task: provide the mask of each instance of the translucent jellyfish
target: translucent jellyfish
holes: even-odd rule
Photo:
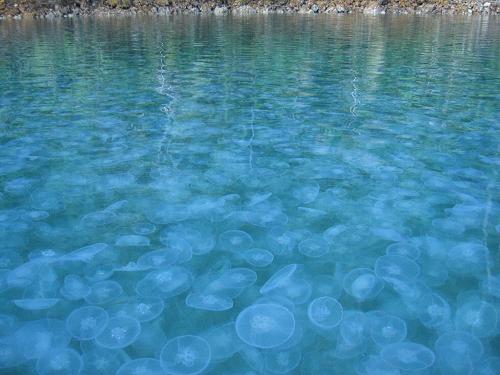
[[[343,284],[345,292],[359,301],[364,301],[376,298],[383,288],[384,284],[382,280],[378,278],[372,270],[367,268],[357,268],[352,270],[344,277]]]
[[[65,276],[63,285],[60,289],[60,293],[65,299],[70,300],[76,301],[85,298],[90,292],[90,288],[84,279],[77,275],[69,275]]]
[[[469,333],[458,331],[446,332],[440,336],[438,338],[435,343],[435,351],[438,359],[438,363],[443,373],[458,374],[471,374],[475,364],[479,361],[483,354],[484,350],[482,343],[475,337]]]
[[[53,249],[40,249],[42,250],[37,250],[33,251],[28,254],[28,258],[31,260],[37,260],[49,263],[56,262],[63,253],[62,251]]]
[[[458,330],[470,332],[475,336],[480,338],[495,335],[497,326],[497,313],[495,307],[490,303],[480,300],[474,300],[464,304],[457,309],[455,316],[455,325]]]
[[[439,295],[435,293],[426,293],[419,302],[419,308],[418,317],[420,321],[425,327],[432,328],[439,327],[449,322],[451,314],[451,310],[448,302]]]
[[[406,338],[407,332],[407,327],[404,320],[396,316],[387,313],[383,311],[374,311],[367,313],[370,335],[372,339],[377,345],[384,346],[402,341]]]
[[[141,326],[137,319],[123,316],[119,316],[110,319],[102,332],[95,339],[98,345],[110,349],[117,349],[126,347],[132,344],[138,337],[141,331]]]
[[[36,369],[39,375],[50,375],[57,374],[66,375],[79,374],[83,366],[83,363],[79,353],[72,349],[64,348],[66,349],[55,349],[48,352],[46,356],[39,358],[36,364]]]
[[[251,369],[256,371],[260,373],[264,372],[264,365],[265,367],[264,357],[261,350],[255,348],[247,345],[245,345],[239,353],[241,357],[244,361],[246,365],[250,367]]]
[[[163,234],[160,238],[161,243],[166,246],[166,249],[172,252],[177,254],[177,263],[183,263],[187,262],[192,259],[193,252],[191,244],[187,241],[180,235],[170,233],[166,235]]]
[[[324,239],[319,236],[315,236],[304,240],[299,243],[298,248],[299,252],[308,257],[315,258],[323,256],[327,254],[330,250],[329,245]]]
[[[285,374],[290,372],[298,367],[301,361],[302,357],[302,353],[299,347],[295,347],[287,349],[279,350],[270,350],[266,351],[264,355],[265,369],[273,374]]]
[[[109,374],[116,374],[117,370],[124,362],[129,360],[128,356],[120,350],[116,350],[108,349],[97,346],[86,348],[82,344],[83,353],[82,357],[84,365],[81,374],[84,375]],[[93,341],[85,341],[82,343],[89,343]]]
[[[330,227],[323,232],[323,239],[330,244],[334,244],[337,239],[338,236],[348,229],[347,226],[343,225],[339,224],[341,225],[335,225]]]
[[[416,309],[417,307],[415,303],[419,301],[426,293],[429,293],[429,289],[424,284],[417,280],[409,279],[404,276],[399,276],[401,277],[395,278],[387,277],[383,280],[390,285],[394,290],[397,293],[402,297],[403,301],[407,304],[413,304]]]
[[[31,203],[32,201],[31,207],[38,210],[47,211],[53,213],[63,211],[65,206],[63,198],[60,194],[49,192],[40,191],[36,191],[31,194]]]
[[[348,341],[342,336],[338,334],[335,349],[331,354],[336,358],[344,360],[354,358],[365,354],[367,350],[367,344],[366,340],[359,340],[361,341],[354,340]]]
[[[60,300],[59,298],[26,298],[24,299],[19,299],[13,300],[14,304],[18,307],[24,310],[44,310],[49,309],[56,305]]]
[[[109,280],[94,283],[91,287],[90,293],[85,297],[85,301],[90,304],[105,304],[110,302],[114,300],[123,295],[123,290],[120,284],[115,281]]]
[[[230,297],[222,296],[216,294],[202,293],[190,293],[186,298],[185,302],[187,306],[195,309],[211,311],[223,311],[231,309],[233,306],[233,301]]]
[[[46,211],[42,211],[37,210],[33,211],[28,211],[23,217],[36,222],[38,221],[42,221],[50,217],[50,214]]]
[[[192,283],[192,275],[187,269],[177,266],[172,266],[162,270],[158,270],[150,272],[141,280],[136,284],[136,291],[140,296],[147,297],[151,297],[168,298],[176,296],[184,292],[189,289]]]
[[[88,264],[84,267],[84,275],[87,280],[94,282],[102,281],[110,278],[113,274],[115,269],[115,265],[110,263],[104,262],[95,261],[95,262]]]
[[[411,259],[403,256],[397,255],[386,255],[378,258],[375,264],[375,274],[379,277],[383,279],[386,277],[392,277],[396,278],[403,275],[408,278],[412,279],[418,277],[420,269],[417,263]]]
[[[343,318],[340,325],[340,335],[347,347],[357,347],[361,345],[366,342],[366,337],[369,324],[366,316],[363,312],[354,310],[350,310],[344,312]]]
[[[153,223],[162,225],[169,224],[186,220],[189,216],[189,211],[187,205],[182,204],[178,203],[171,203],[167,204],[163,202],[150,202],[148,209],[145,213],[147,219]]]
[[[189,243],[192,249],[193,254],[198,255],[206,254],[214,249],[216,242],[216,238],[209,227],[202,223],[195,223],[190,225],[184,224],[179,224],[168,228],[168,230],[163,233],[163,236],[167,235],[180,237]]]
[[[302,271],[302,266],[297,264],[291,264],[282,268],[272,275],[270,279],[260,288],[260,293],[266,295],[274,296],[278,295],[287,298],[295,304],[301,304],[306,302],[310,297],[312,293],[312,287],[310,282],[305,279],[300,275]]]
[[[404,256],[416,260],[421,256],[421,252],[420,247],[413,243],[402,241],[404,242],[399,242],[389,245],[386,249],[386,255],[395,255]]]
[[[208,342],[211,348],[212,360],[217,361],[221,361],[229,358],[242,349],[243,344],[236,334],[234,322],[230,322],[212,329],[202,335]]]
[[[226,286],[226,287],[240,289],[248,287],[256,283],[257,278],[257,274],[253,270],[246,268],[234,268],[225,272],[217,279],[217,283],[219,283]]]
[[[194,375],[203,372],[208,366],[211,360],[211,350],[207,341],[199,336],[186,335],[176,337],[166,343],[162,349],[160,355],[160,361],[163,368],[167,373],[175,375]]]
[[[66,320],[66,327],[68,332],[75,338],[79,340],[89,340],[93,339],[103,331],[108,322],[109,318],[108,313],[102,308],[94,306],[85,306],[75,310],[70,314]]]
[[[10,336],[6,336],[4,337],[0,337],[0,369],[12,368],[18,366],[27,361],[20,346],[20,344],[14,337]]]
[[[90,245],[86,246],[73,251],[62,257],[61,260],[68,261],[79,261],[83,262],[88,263],[92,262],[97,255],[110,249],[109,245],[102,243],[97,243]]]
[[[481,274],[486,268],[489,255],[488,249],[483,245],[475,243],[462,243],[451,248],[448,252],[447,264],[450,269],[456,273],[466,275],[472,275]]]
[[[163,369],[159,360],[154,359],[150,358],[140,358],[127,362],[120,367],[116,373],[116,375],[159,375],[164,373]]]
[[[160,268],[171,265],[176,263],[179,257],[179,253],[172,249],[163,249],[161,250],[155,250],[145,253],[138,258],[137,263],[138,266],[146,268]]]
[[[145,236],[152,234],[157,230],[156,225],[155,225],[151,223],[143,222],[145,223],[139,223],[135,224],[132,228],[133,232],[138,235]]]
[[[273,227],[279,225],[284,225],[288,222],[289,218],[283,211],[281,204],[272,203],[268,202],[264,202],[250,207],[245,216],[246,221],[251,224],[263,228],[268,228]]]
[[[28,262],[21,265],[8,273],[7,278],[7,282],[10,287],[14,287],[21,288],[26,287],[33,283],[37,278],[40,273],[40,271],[46,264],[39,260],[32,260]]]
[[[275,289],[285,287],[289,284],[295,273],[298,272],[301,266],[297,264],[290,264],[280,269],[271,276],[265,284],[261,287],[260,292],[262,294],[266,294],[270,292]]]
[[[341,304],[335,299],[331,297],[325,296],[314,299],[309,305],[307,311],[308,317],[312,324],[322,329],[332,329],[340,324],[343,314],[343,309]]]
[[[275,255],[287,256],[291,256],[297,244],[302,238],[302,237],[295,232],[287,229],[283,226],[277,226],[270,229],[267,234],[266,237],[269,248]]]
[[[274,304],[255,304],[243,310],[238,316],[235,325],[237,334],[240,339],[247,344],[254,347],[266,349],[274,348],[283,344],[292,337],[295,330],[295,319],[293,315],[289,310],[282,306]]]
[[[146,247],[150,246],[150,241],[148,237],[134,234],[135,235],[123,235],[118,237],[115,242],[115,245],[119,247]]]
[[[255,267],[265,267],[272,263],[274,259],[274,255],[270,251],[263,249],[256,248],[252,248],[243,252],[242,256],[245,261],[249,264]]]
[[[381,357],[388,363],[394,367],[406,371],[419,371],[430,367],[434,364],[435,358],[434,352],[425,346],[417,343],[409,342],[399,342],[385,346],[381,351]]]
[[[356,362],[355,367],[356,373],[360,375],[400,375],[400,371],[396,368],[393,367],[383,360],[380,356],[370,355],[369,357]]]
[[[117,308],[113,310],[118,315],[122,314],[136,319],[140,322],[148,322],[153,320],[157,318],[164,311],[165,305],[162,299],[153,297],[138,297],[131,300],[125,304],[117,305]]]
[[[500,372],[500,357],[495,356],[493,357],[489,357],[482,361],[481,362],[475,369],[475,371],[477,375],[498,375]]]
[[[458,220],[451,217],[449,218],[440,218],[432,220],[432,225],[434,229],[440,232],[450,235],[459,235],[463,233],[466,229],[464,225]]]
[[[45,319],[27,322],[15,332],[15,339],[27,359],[36,359],[47,355],[50,350],[64,348],[69,344],[71,337],[66,330],[65,323],[62,321],[54,319]]]
[[[238,253],[241,253],[246,250],[250,248],[253,243],[252,237],[247,233],[243,231],[239,230],[229,230],[220,234],[219,238],[218,245],[221,250]]]
[[[319,275],[313,278],[312,283],[313,295],[317,297],[326,296],[332,297],[338,299],[341,295],[343,291],[343,287],[341,282],[333,276],[327,275]]]
[[[427,286],[432,287],[437,287],[445,284],[449,277],[448,268],[442,264],[444,263],[431,259],[426,259],[420,263],[421,267],[421,273],[420,278]]]
[[[317,182],[310,180],[312,181],[306,181],[300,185],[293,188],[291,193],[293,197],[300,202],[306,204],[313,202],[317,197],[321,188]]]

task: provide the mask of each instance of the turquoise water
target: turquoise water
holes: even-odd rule
[[[121,18],[48,21],[0,21],[0,373],[5,374],[297,374],[499,374],[500,366],[499,184],[500,22],[495,18],[398,17],[324,16]]]

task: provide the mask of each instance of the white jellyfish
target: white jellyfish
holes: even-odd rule
[[[79,353],[72,349],[66,348],[62,349],[55,349],[50,351],[44,356],[38,359],[36,366],[37,373],[40,375],[54,375],[52,374],[68,375],[79,374],[83,366],[83,362]]]
[[[274,259],[274,255],[270,251],[263,249],[256,248],[252,248],[243,252],[242,256],[245,261],[249,264],[255,267],[265,267],[271,264]]]
[[[381,357],[388,363],[394,367],[406,371],[416,371],[423,370],[430,367],[434,364],[435,358],[434,352],[425,346],[417,343],[409,342],[399,342],[385,346],[381,351]]]
[[[229,230],[220,234],[218,242],[218,247],[222,250],[231,252],[240,253],[250,248],[253,243],[252,237],[247,233],[243,231],[239,230]]]
[[[343,314],[343,309],[341,304],[334,298],[328,296],[324,296],[315,299],[309,304],[307,312],[310,322],[315,326],[321,329],[329,330],[334,328],[338,326],[342,320]]]
[[[211,359],[211,351],[210,346],[206,340],[200,336],[186,335],[176,337],[166,343],[162,349],[160,355],[161,366],[167,373],[175,375],[195,375],[204,371],[210,363]]]
[[[378,258],[375,264],[375,274],[379,277],[383,279],[386,277],[390,277],[397,278],[403,275],[410,279],[417,278],[420,272],[420,269],[417,263],[411,259],[403,256],[397,255],[386,255]]]
[[[377,297],[383,289],[384,285],[383,281],[375,275],[375,274],[371,269],[365,268],[357,268],[352,270],[344,277],[343,284],[345,292],[353,297],[360,302],[373,299]]]
[[[248,345],[258,348],[268,349],[277,347],[283,344],[292,337],[295,330],[295,319],[292,313],[287,309],[280,305],[268,303],[269,304],[256,304],[248,307],[239,313],[235,324],[236,332],[239,338]]]
[[[18,307],[24,310],[30,310],[32,311],[49,309],[55,306],[60,300],[59,298],[26,298],[22,299],[16,299],[12,302]]]
[[[125,362],[129,360],[128,356],[120,350],[103,348],[95,345],[88,348],[81,344],[83,351],[82,359],[83,361],[83,367],[81,375],[110,374],[115,374],[120,366]],[[89,343],[93,341],[83,341]]]
[[[307,204],[312,202],[316,199],[318,195],[320,190],[320,186],[317,182],[313,180],[305,181],[292,188],[291,194],[294,199],[304,204]]]
[[[291,264],[281,268],[272,275],[260,289],[260,294],[271,296],[279,296],[288,298],[291,301],[296,304],[301,304],[306,302],[310,297],[312,293],[312,287],[310,282],[303,277],[302,272],[303,266],[298,264]]]
[[[84,306],[73,311],[66,320],[66,327],[68,332],[75,338],[79,340],[89,340],[93,339],[103,331],[108,322],[109,318],[108,313],[102,308],[94,306]]]
[[[222,295],[213,294],[207,293],[190,293],[186,298],[185,302],[187,306],[195,309],[211,311],[223,311],[231,309],[233,306],[233,300],[229,297]]]
[[[149,273],[141,280],[136,284],[136,291],[140,296],[147,297],[151,297],[168,298],[176,296],[184,292],[189,289],[192,283],[192,274],[186,269],[179,266],[171,266],[160,270],[156,270]]]
[[[479,361],[483,354],[484,350],[482,343],[475,337],[469,333],[460,331],[449,331],[439,336],[435,343],[435,349],[438,360],[438,365],[443,373],[458,374],[471,374],[476,363]]]
[[[85,301],[90,304],[105,304],[110,302],[120,297],[124,293],[123,289],[119,283],[115,281],[111,280],[104,280],[96,283],[92,285],[90,289],[90,293],[85,297]]]
[[[327,254],[330,250],[329,244],[320,236],[314,236],[304,240],[299,243],[298,248],[299,252],[304,255],[308,257],[315,258],[321,257]]]
[[[207,254],[214,249],[216,243],[216,239],[210,227],[200,222],[190,224],[179,224],[168,228],[168,231],[163,232],[163,236],[177,236],[182,238],[190,244],[194,255],[202,255]]]
[[[152,268],[161,268],[167,266],[172,265],[176,263],[178,259],[180,254],[174,249],[161,249],[147,252],[141,255],[137,260],[137,265],[145,269]]]
[[[403,341],[406,337],[407,333],[407,327],[405,321],[398,317],[382,311],[372,311],[367,314],[370,336],[375,343],[380,346],[384,346]]]
[[[480,300],[474,300],[464,304],[457,309],[455,316],[455,324],[457,329],[461,331],[466,331],[471,333],[475,336],[480,338],[495,335],[497,327],[497,312],[494,306],[487,302]]]
[[[427,293],[419,300],[418,304],[419,306],[418,317],[421,323],[426,327],[430,328],[434,328],[442,326],[450,321],[451,312],[451,308],[446,300],[436,293]]]
[[[60,289],[60,293],[65,299],[74,301],[82,299],[89,295],[90,291],[90,287],[89,287],[84,279],[77,275],[69,275],[65,276],[63,285]]]
[[[138,337],[141,331],[141,326],[137,319],[123,316],[118,316],[108,320],[107,325],[95,339],[98,345],[102,346],[103,348],[114,349],[124,348],[132,344]]]
[[[132,235],[123,235],[118,237],[115,242],[115,246],[120,247],[146,247],[150,246],[150,241],[148,237],[141,235],[134,234]]]
[[[475,243],[462,243],[449,249],[448,253],[447,264],[451,271],[459,274],[468,275],[476,275],[482,273],[486,268],[489,255],[488,248],[481,244]]]
[[[292,347],[294,348],[267,350],[264,355],[265,369],[272,374],[285,374],[289,373],[298,367],[301,361],[302,357],[302,353],[299,347]]]

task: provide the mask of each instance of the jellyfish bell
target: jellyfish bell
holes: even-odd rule
[[[243,344],[236,334],[235,326],[235,322],[229,322],[211,329],[202,335],[205,340],[209,343],[211,350],[212,360],[217,361],[222,361],[231,357],[236,353],[242,349]]]
[[[343,318],[340,325],[340,335],[346,345],[350,347],[359,346],[366,342],[367,333],[369,325],[368,319],[364,313],[360,311],[354,310],[347,310],[349,311],[344,311]]]
[[[233,268],[225,272],[218,278],[217,277],[217,282],[230,288],[234,288],[239,289],[246,288],[252,285],[256,282],[257,278],[256,272],[248,268],[239,267],[241,268]]]
[[[460,331],[448,331],[439,336],[434,345],[435,350],[438,360],[438,365],[443,373],[464,374],[471,374],[474,366],[480,359],[484,352],[483,344],[475,337],[469,333]]]
[[[190,288],[192,283],[192,276],[190,272],[183,267],[177,266],[172,266],[159,270],[152,271],[137,283],[135,290],[140,296],[147,297],[152,297],[167,298],[174,297],[184,292]]]
[[[157,228],[154,224],[146,222],[141,222],[143,223],[137,223],[132,227],[132,231],[137,235],[145,236],[150,235],[156,232]]]
[[[321,257],[329,253],[330,249],[329,245],[324,239],[319,236],[314,236],[304,240],[299,243],[298,248],[299,252],[304,255],[311,258],[316,258]]]
[[[134,247],[149,247],[150,245],[150,241],[148,237],[141,235],[134,234],[130,235],[123,235],[118,237],[115,242],[115,246],[120,247],[127,247],[125,248]]]
[[[165,246],[167,250],[177,254],[177,263],[184,263],[189,261],[192,259],[193,251],[191,244],[187,241],[180,235],[173,233],[164,233],[160,238],[160,242]]]
[[[105,280],[96,283],[92,285],[90,289],[90,293],[85,297],[85,301],[90,304],[106,304],[120,297],[124,293],[123,289],[119,283],[115,281],[109,280]]]
[[[114,311],[116,315],[122,315],[131,317],[138,320],[140,323],[152,321],[161,315],[165,308],[165,304],[163,300],[159,298],[153,297],[140,297],[140,296],[133,299],[130,299],[124,304],[117,305],[117,307]]]
[[[102,308],[94,306],[84,306],[73,311],[66,320],[66,329],[71,335],[73,337],[79,340],[89,340],[93,339],[103,331],[108,322],[109,318],[108,313]]]
[[[385,362],[398,369],[405,371],[420,371],[429,368],[434,364],[435,358],[435,353],[425,346],[417,343],[409,342],[398,342],[383,347],[381,351],[381,356]]]
[[[428,328],[435,328],[440,327],[446,324],[450,321],[451,314],[451,310],[450,306],[446,300],[436,293],[426,293],[421,299],[418,304],[420,305],[419,308],[418,318],[423,325]]]
[[[106,251],[110,250],[110,246],[104,243],[97,243],[80,248],[69,253],[60,258],[61,261],[72,261],[88,263],[92,262],[98,255]]]
[[[326,242],[330,244],[334,244],[336,241],[339,235],[343,234],[342,233],[348,229],[346,225],[338,224],[340,225],[335,225],[328,228],[323,232],[323,238]]]
[[[146,269],[149,268],[161,268],[167,266],[172,265],[176,263],[178,259],[180,254],[174,249],[161,249],[147,252],[140,256],[137,260],[137,265]]]
[[[245,261],[250,265],[256,267],[266,267],[272,263],[274,259],[274,255],[270,251],[263,249],[256,248],[252,248],[243,252],[242,256]]]
[[[292,188],[291,195],[293,198],[301,203],[306,204],[313,202],[318,196],[320,191],[320,187],[318,183],[313,180],[308,180],[310,181],[305,181],[299,184]]]
[[[39,375],[46,375],[59,374],[64,375],[79,374],[83,366],[83,363],[80,355],[77,351],[67,348],[62,349],[55,349],[48,352],[46,356],[39,358],[36,363],[36,370]]]
[[[474,275],[481,274],[487,266],[489,254],[488,248],[481,244],[475,243],[461,243],[449,249],[448,253],[447,264],[450,270],[458,274],[467,275]]]
[[[455,325],[457,330],[470,332],[475,336],[480,338],[484,337],[488,337],[496,334],[497,324],[497,309],[491,304],[481,300],[473,300],[464,304],[457,309],[455,316]]]
[[[302,353],[299,347],[292,347],[294,348],[281,349],[267,350],[264,355],[265,368],[269,373],[274,374],[285,374],[289,373],[298,367],[301,361],[302,357]]]
[[[386,362],[379,356],[371,355],[359,361],[355,365],[355,370],[358,375],[400,375],[401,373],[399,369],[395,368]]]
[[[63,252],[53,249],[39,249],[41,250],[37,250],[30,252],[27,257],[31,260],[36,260],[44,262],[51,263],[56,261],[60,258],[59,257],[63,255]]]
[[[345,276],[343,281],[344,291],[359,301],[364,301],[373,299],[377,297],[383,289],[384,285],[383,281],[375,275],[375,274],[371,269],[365,268],[357,268],[352,270]]]
[[[73,301],[79,300],[84,298],[89,295],[91,290],[84,279],[77,275],[70,274],[70,275],[65,276],[64,280],[63,285],[60,289],[60,293],[65,299]]]
[[[60,300],[59,298],[25,298],[21,299],[16,299],[12,302],[19,308],[25,310],[31,311],[46,310],[51,308],[55,306]]]
[[[339,325],[342,319],[343,315],[343,309],[341,304],[334,298],[326,296],[315,298],[311,303],[310,303],[307,310],[307,314],[310,321],[313,325],[321,329],[331,330]]]
[[[214,249],[216,242],[215,236],[214,236],[210,227],[201,222],[196,222],[189,224],[178,224],[169,228],[163,232],[163,236],[173,235],[181,237],[189,243],[194,255],[202,255],[207,254]]]
[[[186,335],[176,337],[167,342],[161,350],[160,357],[161,366],[167,373],[175,375],[194,375],[202,372],[209,366],[211,359],[211,349],[209,343],[203,338],[199,336]]]
[[[228,230],[220,234],[218,242],[218,247],[222,250],[237,253],[242,252],[250,248],[253,244],[253,240],[251,236],[247,233],[243,231],[239,230]]]
[[[18,343],[13,336],[4,336],[0,338],[0,370],[14,368],[22,364],[28,360],[23,354],[22,350]]]
[[[257,348],[268,349],[277,347],[285,343],[293,334],[295,330],[295,319],[292,313],[284,307],[276,304],[255,304],[241,311],[237,318],[235,325],[238,337],[244,342],[249,345]]]
[[[382,347],[388,345],[403,341],[406,337],[407,333],[407,327],[404,320],[394,315],[389,314],[383,311],[372,311],[367,314],[370,336],[373,341],[378,345]]]
[[[83,375],[108,374],[115,374],[122,364],[130,360],[126,354],[120,350],[103,348],[96,345],[90,345],[88,346],[82,345],[84,343],[94,343],[94,341],[83,341],[81,342],[82,352],[83,368],[80,374]]]
[[[138,358],[125,363],[117,370],[116,375],[156,375],[163,374],[164,372],[162,367],[160,361],[152,358]]]
[[[412,279],[418,277],[420,272],[420,268],[416,262],[409,258],[403,256],[397,255],[386,255],[378,258],[375,264],[375,273],[379,278],[392,277],[396,278],[403,275],[408,278]]]
[[[187,306],[195,309],[211,311],[223,311],[231,309],[233,306],[233,300],[229,297],[221,295],[206,293],[190,293],[186,298],[185,302]]]
[[[122,316],[110,318],[106,325],[99,335],[96,336],[95,340],[97,344],[104,348],[111,349],[117,349],[124,348],[132,344],[138,337],[141,331],[141,327],[138,320],[130,317]]]

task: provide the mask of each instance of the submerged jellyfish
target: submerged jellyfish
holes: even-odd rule
[[[455,317],[455,325],[458,330],[470,332],[477,337],[488,337],[496,334],[497,322],[497,313],[495,307],[489,303],[481,300],[474,300],[463,305],[457,309]]]
[[[302,358],[302,354],[301,349],[297,347],[290,348],[281,350],[269,350],[265,352],[264,357],[265,366],[266,370],[273,374],[286,374],[298,367],[300,363]]]
[[[399,369],[393,367],[386,362],[379,356],[370,355],[369,357],[359,361],[355,365],[356,373],[360,375],[400,375]]]
[[[176,296],[184,292],[189,289],[192,283],[192,277],[190,272],[185,268],[177,266],[173,266],[160,270],[156,270],[149,273],[141,280],[136,284],[136,291],[140,296],[147,297],[151,297],[168,298]]]
[[[110,249],[110,246],[104,243],[97,243],[90,245],[86,246],[73,251],[62,257],[61,260],[66,261],[79,261],[83,262],[88,263],[92,262],[96,256]]]
[[[366,316],[363,312],[354,310],[350,310],[344,312],[343,318],[340,327],[340,336],[345,344],[346,347],[358,347],[365,343],[366,336],[368,327],[368,321]]]
[[[207,368],[211,360],[211,350],[207,341],[199,336],[186,335],[176,337],[166,343],[162,349],[160,355],[161,366],[167,373],[175,375],[192,375],[199,374]]]
[[[90,304],[105,304],[110,302],[119,297],[123,294],[123,290],[120,284],[115,281],[109,280],[94,283],[91,287],[90,293],[85,297],[85,301]]]
[[[229,230],[220,234],[218,244],[221,250],[238,253],[240,253],[250,248],[253,243],[252,237],[247,233],[243,231],[239,230]]]
[[[381,357],[388,363],[394,367],[406,371],[419,371],[430,367],[434,364],[435,358],[434,352],[425,346],[417,343],[409,342],[398,342],[384,347],[381,352]]]
[[[54,319],[45,319],[27,322],[16,331],[14,335],[16,341],[23,352],[24,357],[28,359],[37,359],[46,356],[50,350],[64,348],[69,344],[71,337],[67,332],[63,321]]]
[[[320,257],[326,255],[329,251],[329,245],[324,239],[319,236],[314,237],[310,238],[304,240],[299,243],[298,248],[299,252],[308,257],[315,258]]]
[[[148,322],[157,318],[164,310],[165,304],[162,299],[153,297],[137,297],[136,299],[129,302],[119,307],[123,314],[136,319],[140,322]]]
[[[24,310],[43,310],[48,309],[56,305],[60,300],[59,298],[26,298],[24,299],[19,299],[13,300],[14,304],[18,307]]]
[[[132,344],[138,337],[141,331],[140,323],[134,318],[119,316],[120,317],[110,318],[104,329],[95,339],[98,345],[110,349],[117,349],[126,347]]]
[[[317,197],[319,193],[320,189],[319,184],[315,181],[307,181],[303,183],[303,184],[292,189],[292,196],[297,200],[302,203],[307,204],[313,202]]]
[[[482,361],[481,362],[475,369],[477,375],[498,375],[500,367],[500,357],[495,356],[493,357],[489,357]]]
[[[64,283],[60,290],[61,295],[66,299],[74,301],[82,299],[87,296],[90,292],[90,287],[86,283],[84,279],[77,275],[67,275],[64,279]]]
[[[376,298],[382,290],[384,286],[383,281],[377,277],[371,269],[365,268],[357,268],[352,270],[344,277],[343,284],[345,292],[359,301],[363,301]]]
[[[302,271],[302,266],[297,264],[290,264],[280,269],[272,275],[270,279],[260,288],[260,293],[264,295],[286,297],[295,304],[301,304],[306,302],[310,297],[312,293],[312,288],[311,283],[300,275]]]
[[[82,346],[84,352],[82,356],[84,365],[81,374],[84,375],[109,374],[115,374],[118,369],[125,361],[129,360],[128,356],[123,351],[108,349],[97,346],[86,348]],[[91,341],[85,341],[86,343]]]
[[[419,258],[421,254],[420,248],[414,244],[410,242],[399,242],[389,245],[386,249],[386,255],[395,255],[404,256],[415,260]]]
[[[243,259],[249,264],[255,267],[265,267],[272,263],[274,259],[274,255],[270,251],[263,249],[256,248],[252,248],[243,252]]]
[[[419,300],[420,309],[418,312],[418,317],[420,321],[424,326],[429,328],[433,328],[441,326],[446,323],[448,323],[451,315],[451,309],[448,303],[442,297],[435,293],[429,293],[424,295],[420,301]]]
[[[162,237],[179,237],[186,241],[191,247],[193,254],[198,255],[206,254],[213,250],[216,243],[216,239],[209,227],[201,223],[197,223],[197,225],[193,224],[179,224],[169,228],[163,232]]]
[[[138,235],[145,236],[152,234],[156,231],[156,227],[154,224],[145,222],[143,223],[138,223],[134,225],[132,229],[134,233]]]
[[[115,240],[115,245],[119,247],[146,247],[150,246],[150,242],[149,238],[141,235],[123,235],[119,237]]]
[[[257,274],[253,270],[246,268],[234,268],[225,272],[217,279],[217,283],[225,286],[231,288],[240,289],[248,287],[252,285],[256,282],[257,278]]]
[[[211,311],[223,311],[231,309],[233,306],[233,300],[228,297],[215,294],[203,293],[190,293],[186,298],[185,302],[187,306],[195,309]]]
[[[109,318],[108,313],[102,308],[94,306],[85,306],[75,310],[70,314],[66,320],[66,327],[68,332],[75,338],[79,340],[89,340],[93,339],[103,331],[108,322]]]
[[[160,238],[160,240],[163,245],[165,245],[167,250],[177,254],[177,262],[182,263],[186,262],[192,259],[193,252],[191,244],[187,241],[181,236],[177,234],[173,233],[168,233],[165,235],[164,233]]]
[[[27,361],[20,347],[18,341],[14,337],[10,336],[0,337],[0,369],[12,368],[18,366]]]
[[[407,332],[407,327],[405,321],[398,317],[387,313],[383,311],[374,311],[367,314],[369,325],[370,335],[372,339],[377,345],[384,346],[402,341],[406,338]]]
[[[39,375],[51,375],[56,374],[64,375],[79,374],[82,368],[83,363],[79,353],[72,349],[64,348],[66,349],[55,349],[48,352],[46,356],[39,358],[36,364],[36,368]]]
[[[308,317],[312,324],[322,329],[332,329],[340,324],[343,314],[343,309],[341,304],[335,299],[331,297],[325,296],[314,299],[309,305],[307,311]]]
[[[160,250],[155,250],[145,253],[138,258],[137,263],[138,266],[146,268],[159,268],[171,265],[176,263],[178,259],[180,254],[173,249],[162,249]]]
[[[266,349],[274,348],[283,344],[292,337],[295,330],[295,319],[292,313],[284,307],[276,304],[255,304],[243,310],[238,316],[235,325],[237,334],[240,339],[247,344],[254,347]]]
[[[487,265],[487,260],[489,256],[488,248],[480,244],[474,243],[462,243],[451,248],[448,252],[447,264],[450,269],[451,270],[459,274],[468,275],[472,275],[479,274],[485,270]]]
[[[155,359],[149,358],[138,358],[125,363],[120,367],[116,373],[116,375],[158,375],[163,374],[163,370],[160,361]]]
[[[411,259],[403,256],[397,255],[386,255],[378,258],[375,264],[375,274],[379,277],[383,279],[386,277],[392,277],[397,278],[403,275],[408,278],[412,279],[418,277],[420,269],[417,263]]]
[[[212,329],[202,335],[208,342],[211,348],[212,360],[219,361],[227,359],[231,357],[243,347],[243,344],[236,334],[234,322],[230,322]]]
[[[443,373],[458,374],[471,374],[475,364],[479,361],[482,356],[484,351],[482,343],[475,337],[469,333],[458,331],[447,332],[438,337],[435,343],[435,349],[438,360],[438,363]]]

